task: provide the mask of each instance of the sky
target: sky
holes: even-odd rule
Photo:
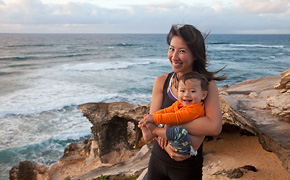
[[[210,32],[213,34],[290,34],[290,0],[0,0],[0,33],[167,33],[172,24],[192,24],[200,30],[204,32]]]

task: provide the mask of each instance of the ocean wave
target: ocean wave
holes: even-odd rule
[[[6,66],[12,68],[17,67],[25,67],[33,65],[34,64],[15,64],[11,65]]]
[[[62,58],[64,58],[79,57],[84,56],[90,56],[93,54],[87,53],[83,53],[67,54],[54,55],[52,54],[54,53],[50,53],[53,55],[45,56],[41,56],[41,54],[44,52],[39,52],[38,54],[34,53],[32,53],[36,56],[18,56],[4,57],[0,57],[0,61],[23,61],[39,59],[43,60],[44,59]]]
[[[53,44],[21,44],[17,45],[13,45],[5,46],[4,47],[13,48],[17,47],[15,48],[22,47],[20,48],[27,47],[52,47],[56,45]]]
[[[71,83],[63,81],[59,81],[52,79],[39,79],[32,84],[31,83],[27,89],[21,89],[17,91],[12,92],[1,97],[0,104],[0,118],[5,117],[11,115],[28,115],[58,110],[62,110],[66,107],[75,106],[92,101],[97,102],[101,102],[117,95],[115,93],[111,93],[106,90],[102,89],[101,87],[97,87],[92,84],[87,84]]]
[[[7,75],[12,74],[14,73],[8,72],[0,72],[0,76],[3,75]]]
[[[138,44],[126,43],[119,43],[113,46],[129,47],[134,46],[140,46]]]
[[[27,60],[36,59],[36,57],[34,56],[13,56],[11,57],[0,57],[0,61],[8,61],[6,60],[11,61],[23,61]]]
[[[53,56],[53,58],[63,58],[76,57],[85,56],[89,56],[93,54],[85,53],[77,53],[75,54],[66,54]]]
[[[229,44],[230,46],[237,47],[250,47],[265,48],[284,48],[284,46],[282,45],[269,45],[255,44]]]
[[[216,45],[222,44],[220,45],[225,44],[231,44],[227,42],[209,42],[206,44],[218,44]]]
[[[90,134],[90,128],[91,124],[78,110],[76,106],[62,111],[53,111],[47,112],[31,115],[11,115],[4,118],[0,118],[1,121],[0,124],[2,128],[0,130],[1,135],[0,140],[0,150],[16,147],[22,146],[28,144],[32,144],[39,143],[47,139],[52,138],[59,141],[73,140],[86,135]]]
[[[259,57],[259,59],[264,60],[275,59],[277,57],[275,56],[267,56],[265,57]]]
[[[78,71],[82,72],[93,71],[101,71],[110,70],[125,69],[136,66],[141,65],[148,65],[152,63],[148,61],[146,62],[113,62],[95,63],[87,63],[71,65],[65,64],[67,65],[63,65],[63,70],[66,71]]]

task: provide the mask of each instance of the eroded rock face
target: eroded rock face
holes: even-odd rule
[[[138,144],[141,137],[141,130],[137,127],[138,123],[149,110],[149,106],[135,106],[126,102],[116,102],[112,103],[91,103],[83,104],[79,106],[79,110],[88,118],[93,125],[91,129],[95,139],[98,145],[98,155],[103,163],[109,163],[111,159],[105,156],[111,153],[129,150],[129,151],[133,148],[138,147]],[[134,133],[131,131],[134,130]],[[130,138],[127,136],[130,135]]]
[[[281,77],[280,82],[275,85],[275,89],[281,89],[281,91],[282,93],[288,91],[289,91],[290,87],[290,69],[287,70],[281,73]]]
[[[290,122],[290,69],[287,70],[281,73],[281,78],[279,82],[275,85],[275,89],[281,90],[277,93],[273,95],[269,95],[266,100],[267,104],[272,111],[272,114],[280,120],[284,120]]]
[[[267,99],[271,96],[277,96],[281,95],[281,92],[273,87],[273,84],[277,83],[280,79],[280,77],[276,76],[274,77],[270,77],[247,80],[227,88],[228,87],[223,88],[220,99],[223,115],[223,123],[234,124],[252,133],[258,137],[259,141],[264,149],[275,153],[282,162],[282,164],[289,173],[290,171],[290,143],[289,139],[290,135],[290,123],[284,119],[282,120],[272,115],[272,111],[267,102]]]

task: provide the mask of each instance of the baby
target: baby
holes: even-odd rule
[[[172,126],[175,125],[181,125],[185,123],[189,122],[199,117],[204,116],[204,106],[203,101],[206,97],[208,92],[208,81],[203,75],[196,72],[190,72],[183,75],[179,80],[177,89],[178,91],[178,100],[169,107],[158,111],[153,114],[146,114],[143,119],[139,122],[139,126],[142,130],[144,140],[147,142],[153,139],[154,137],[159,136],[166,138],[171,146],[177,149],[177,153],[183,155],[197,155],[197,150],[203,141],[204,137],[201,137],[189,135],[187,130],[181,126]],[[166,124],[168,128],[162,128]]]

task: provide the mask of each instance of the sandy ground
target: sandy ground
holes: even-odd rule
[[[258,172],[248,171],[238,180],[290,180],[290,174],[282,167],[282,163],[274,153],[268,152],[264,150],[258,141],[257,137],[253,136],[240,135],[240,132],[222,132],[219,136],[210,141],[206,141],[204,144],[204,176],[203,180],[211,180],[215,179],[222,180],[228,180],[229,178],[224,175],[212,175],[216,172],[222,170],[227,170],[236,168],[241,167],[245,165],[250,165],[255,166]]]

